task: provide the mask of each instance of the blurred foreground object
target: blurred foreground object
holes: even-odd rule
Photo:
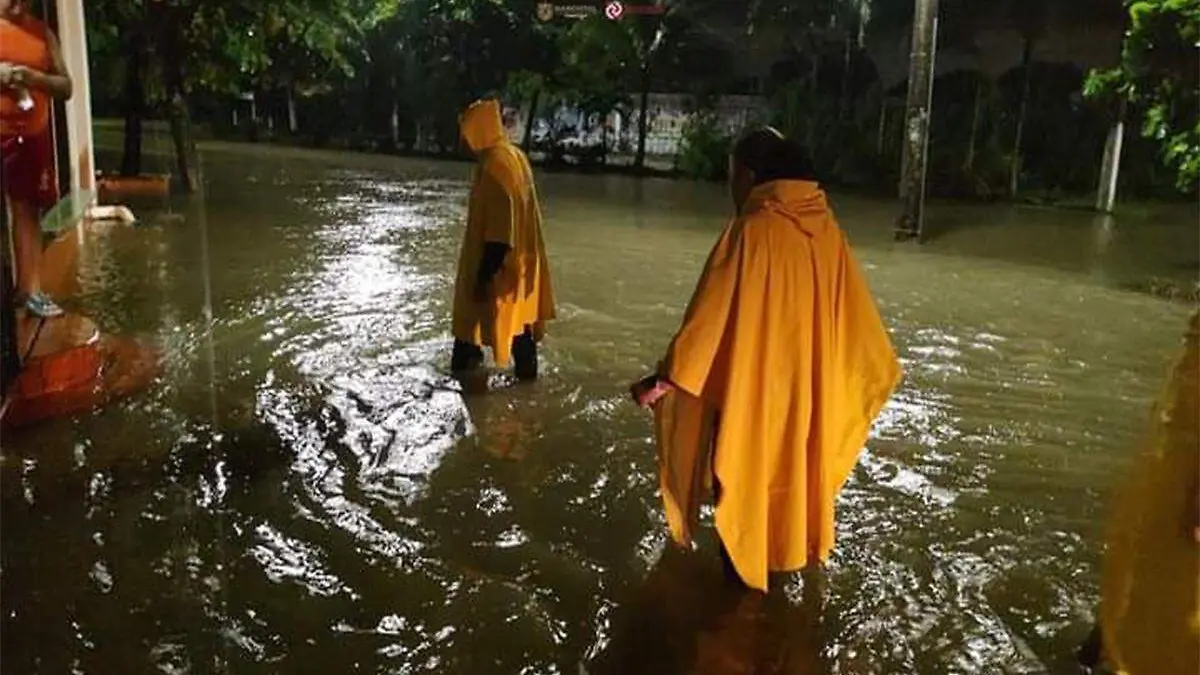
[[[1183,354],[1173,369],[1167,388],[1154,408],[1150,430],[1134,468],[1134,477],[1117,498],[1102,581],[1101,623],[1105,658],[1115,672],[1131,675],[1193,675],[1200,671],[1200,543],[1196,538],[1200,481],[1200,311],[1191,316]]]

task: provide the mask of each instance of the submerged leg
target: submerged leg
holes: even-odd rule
[[[730,555],[718,533],[717,537],[722,571],[727,582],[740,588],[748,588],[736,570]],[[722,488],[720,483],[714,474],[711,479],[714,503],[719,503],[722,495]]]
[[[1097,668],[1100,664],[1103,656],[1103,644],[1102,635],[1099,623],[1096,623],[1093,628],[1078,650],[1077,655],[1078,661],[1081,666],[1091,669]]]
[[[474,370],[483,364],[483,353],[480,347],[471,343],[462,341],[455,339],[451,359],[451,371],[454,373],[462,373]]]
[[[719,552],[723,574],[727,582],[740,588],[748,588],[743,581],[737,571],[727,550],[722,541],[719,544]]]
[[[515,374],[518,380],[527,381],[535,380],[538,376],[538,359],[537,344],[530,326],[526,326],[524,333],[515,337],[512,344],[512,350]]]

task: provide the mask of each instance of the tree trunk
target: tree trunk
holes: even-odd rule
[[[972,172],[976,158],[977,141],[982,112],[984,81],[978,80],[976,86],[974,100],[973,111],[968,144],[963,166],[964,172]]]
[[[529,110],[527,114],[526,119],[521,146],[527,153],[530,150],[534,128],[537,117],[537,112],[541,94],[541,89],[536,89],[531,98]]]
[[[145,38],[136,32],[126,44],[124,88],[124,128],[123,153],[120,172],[122,176],[135,176],[141,173],[142,161],[143,121],[145,116],[146,98],[143,76],[143,65],[146,61],[147,52]]]
[[[851,109],[852,100],[852,89],[853,63],[852,40],[848,35],[844,42],[843,67],[841,87],[841,94],[839,104],[839,117],[844,120]]]
[[[168,104],[168,115],[172,140],[175,152],[177,178],[180,186],[188,193],[194,192],[198,187],[189,161],[194,149],[191,133],[190,120],[184,86],[184,77],[179,59],[168,58],[166,62],[171,65],[167,68],[165,78],[169,97]]]
[[[399,148],[401,140],[400,137],[400,120],[399,101],[393,97],[391,109],[390,124],[391,139],[394,148]]]
[[[293,86],[289,84],[286,90],[286,99],[288,119],[288,130],[291,135],[297,134],[298,130],[298,119]]]
[[[1021,96],[1018,112],[1010,162],[1009,195],[1014,197],[1018,194],[1022,161],[1022,142],[1030,95],[1032,75],[1032,56],[1034,41],[1032,37],[1026,36],[1024,40],[1024,46],[1022,59],[1023,77]]]
[[[156,45],[163,67],[163,81],[167,96],[167,111],[172,140],[175,152],[177,179],[180,186],[189,193],[194,192],[197,186],[190,166],[189,157],[193,148],[186,95],[185,76],[183,69],[183,59],[184,48],[181,42],[181,30],[164,30],[157,38]],[[175,27],[183,26],[186,20],[177,14],[169,13],[161,19],[160,26]]]
[[[399,97],[396,78],[393,74],[390,81],[391,106],[390,119],[390,129],[392,144],[394,149],[400,148],[400,120]]]
[[[600,116],[601,132],[601,147],[602,151],[600,164],[607,165],[607,156],[609,148],[609,131],[608,118],[612,113],[610,111]]]
[[[811,53],[810,58],[810,75],[809,82],[811,94],[815,97],[818,95],[820,58],[815,48]]]
[[[915,0],[915,7],[908,88],[903,169],[901,179],[901,195],[905,202],[905,210],[895,232],[897,240],[920,240],[922,236],[926,167],[937,37],[937,0]]]
[[[651,80],[649,63],[643,65],[641,76],[640,106],[638,126],[638,144],[634,160],[634,168],[643,169],[645,165],[646,143],[648,131],[648,99]]]
[[[176,158],[176,166],[179,183],[187,193],[196,192],[198,186],[194,173],[191,168],[189,159],[193,144],[191,138],[190,120],[186,100],[181,92],[177,91],[171,96],[169,115],[171,132]]]
[[[877,154],[880,158],[884,155],[887,124],[888,118],[888,98],[881,85],[881,90],[880,94],[881,98],[877,136]]]

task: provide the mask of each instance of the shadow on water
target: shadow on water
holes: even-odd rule
[[[606,634],[595,642],[596,653],[582,669],[588,675],[729,675],[748,673],[767,675],[826,675],[833,672],[822,627],[823,602],[821,585],[817,576],[765,595],[736,588],[724,576],[713,556],[683,551],[669,544],[644,580],[603,624]]]

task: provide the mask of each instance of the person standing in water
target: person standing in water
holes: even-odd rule
[[[1103,660],[1113,671],[1126,675],[1193,675],[1200,671],[1200,313],[1192,313],[1183,348],[1151,416],[1150,432],[1144,442],[1128,484],[1116,499],[1102,575],[1099,631],[1085,648],[1085,665],[1094,666]]]
[[[730,184],[737,215],[726,227],[711,252],[680,327],[656,373],[633,385],[630,391],[639,405],[655,409],[661,485],[667,519],[675,542],[689,547],[703,486],[711,485],[715,499],[715,523],[727,569],[749,588],[767,591],[769,573],[800,571],[826,559],[834,544],[835,499],[856,463],[871,426],[901,378],[901,368],[870,291],[818,183],[806,151],[768,127],[743,136],[731,153]]]
[[[459,374],[478,368],[483,362],[482,347],[492,347],[496,365],[505,368],[512,359],[516,376],[522,380],[535,380],[538,374],[538,345],[545,333],[545,323],[555,317],[554,297],[541,229],[541,213],[530,162],[522,150],[508,140],[502,120],[499,101],[485,98],[470,105],[461,117],[461,140],[478,161],[470,193],[466,229],[460,254],[454,298],[452,326],[454,341],[451,370]]]
[[[63,312],[41,289],[42,244],[39,214],[56,203],[58,196],[51,125],[51,99],[64,100],[71,98],[72,88],[57,40],[51,31],[31,13],[25,0],[0,0],[0,183],[12,217],[16,257],[17,291],[28,312],[41,317],[59,316]]]

